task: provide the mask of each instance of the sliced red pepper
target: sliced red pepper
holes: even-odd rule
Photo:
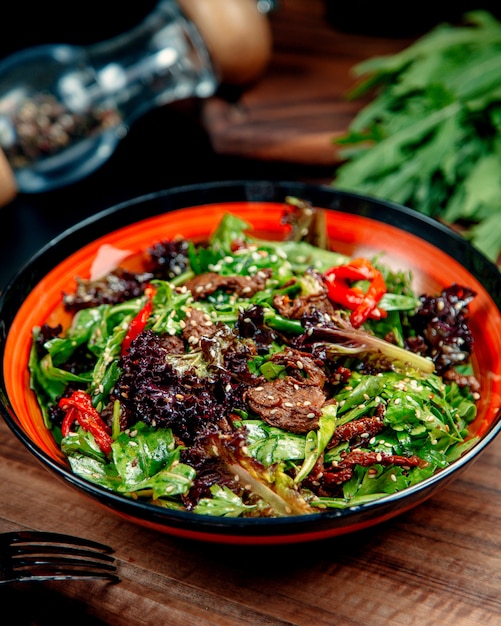
[[[386,311],[377,307],[378,303],[386,292],[386,285],[383,276],[379,271],[376,270],[367,291],[358,307],[353,311],[350,318],[353,326],[358,327],[364,323],[369,316],[378,319],[387,315]]]
[[[121,354],[122,356],[129,351],[131,343],[144,329],[152,311],[153,305],[153,297],[155,293],[155,289],[152,285],[148,285],[144,292],[148,299],[146,303],[131,321],[125,337],[122,343],[121,350]]]
[[[111,447],[112,441],[111,434],[111,430],[102,419],[97,410],[93,407],[91,398],[89,394],[80,390],[73,392],[71,396],[62,398],[59,402],[59,407],[66,412],[62,425],[62,433],[65,438],[70,432],[72,424],[77,421],[83,429],[91,433],[101,450],[107,455],[111,452]]]
[[[376,306],[386,292],[386,285],[382,274],[366,258],[355,258],[348,264],[332,268],[324,274],[327,284],[329,299],[343,306],[352,310],[350,318],[353,327],[360,327],[368,318],[379,319],[386,316],[386,311]],[[350,283],[362,280],[368,280],[370,284],[366,293],[358,287],[353,287]]]

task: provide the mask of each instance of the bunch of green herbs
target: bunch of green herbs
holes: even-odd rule
[[[453,225],[494,263],[500,260],[501,246],[501,23],[488,12],[479,10],[466,13],[460,25],[440,24],[401,52],[393,55],[371,58],[355,66],[354,72],[359,82],[348,96],[353,99],[369,94],[374,97],[357,115],[344,135],[335,139],[343,162],[336,171],[333,183],[335,187],[381,198],[405,205],[427,215]]]

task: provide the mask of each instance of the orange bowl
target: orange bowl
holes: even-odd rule
[[[50,470],[83,494],[96,500],[108,509],[139,524],[178,536],[227,543],[291,543],[340,535],[381,522],[415,506],[444,486],[477,457],[499,432],[501,425],[501,274],[493,264],[448,227],[401,206],[320,186],[285,182],[245,181],[216,183],[168,190],[131,200],[100,213],[64,233],[35,256],[10,283],[0,301],[2,327],[2,413],[8,425],[21,442]],[[75,277],[88,278],[99,249],[106,243],[127,252],[140,253],[156,241],[177,236],[199,240],[208,236],[225,212],[236,214],[252,224],[256,235],[280,240],[286,231],[281,221],[285,196],[296,196],[310,201],[314,206],[327,209],[327,228],[332,247],[340,252],[354,256],[371,256],[383,252],[385,263],[394,269],[412,270],[415,290],[419,293],[435,293],[455,282],[472,288],[477,295],[470,308],[470,325],[474,340],[473,366],[482,388],[478,414],[470,430],[480,439],[467,453],[444,470],[412,487],[364,505],[317,514],[273,519],[247,519],[217,518],[169,510],[118,495],[74,475],[43,421],[36,399],[29,385],[28,361],[32,328],[61,315],[61,293],[71,291],[75,284]]]

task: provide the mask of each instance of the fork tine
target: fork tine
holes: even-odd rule
[[[9,540],[11,544],[35,543],[55,543],[68,545],[83,546],[110,554],[114,549],[104,544],[88,539],[55,532],[35,531],[15,531],[13,532],[2,533],[2,536]]]
[[[15,577],[9,582],[37,582],[50,581],[73,580],[105,580],[111,583],[116,583],[120,582],[119,576],[111,572],[100,572],[93,570],[86,570],[72,569],[66,570],[62,569],[58,570],[51,569],[46,571],[42,570],[40,572],[34,571],[27,571],[21,574],[17,573]]]
[[[74,558],[62,556],[48,556],[42,555],[30,556],[27,558],[16,556],[13,558],[12,565],[15,570],[19,570],[23,568],[29,568],[47,566],[55,567],[72,566],[78,566],[81,568],[93,568],[105,571],[115,571],[116,567],[112,564],[113,560],[106,562],[95,560],[85,560],[81,558]]]
[[[118,582],[119,578],[116,573],[116,567],[108,563],[92,562],[85,563],[78,559],[59,559],[56,557],[32,562],[15,563],[12,570],[16,575],[18,580],[61,580],[73,578],[104,579],[109,581]]]
[[[114,557],[107,553],[103,553],[95,550],[83,548],[78,548],[61,545],[37,544],[33,543],[23,544],[17,544],[15,543],[10,545],[10,551],[14,558],[20,558],[24,556],[48,555],[52,554],[54,555],[69,556],[87,558],[110,562],[114,561]]]

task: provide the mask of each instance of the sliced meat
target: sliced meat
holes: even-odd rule
[[[316,287],[307,295],[298,297],[291,299],[286,295],[276,295],[273,300],[273,306],[281,315],[290,319],[300,319],[311,314],[314,309],[330,316],[334,314],[335,310],[327,295],[327,288],[319,273],[314,270],[308,270],[307,274],[310,281]]]
[[[285,366],[289,375],[297,379],[303,380],[307,378],[310,383],[323,387],[325,383],[326,379],[324,371],[314,360],[311,355],[292,348],[288,348],[283,352],[277,353],[272,356],[270,360],[274,363]]]
[[[264,269],[251,276],[242,276],[238,275],[224,276],[213,272],[209,272],[202,274],[196,276],[185,283],[186,288],[190,290],[195,300],[203,299],[220,289],[230,293],[234,293],[241,297],[251,297],[256,293],[264,289],[266,284],[267,279],[271,276],[271,270]]]
[[[206,337],[209,338],[215,335],[217,331],[217,327],[211,320],[209,315],[200,309],[192,308],[187,310],[182,333],[184,338],[192,347],[198,345],[202,337]]]
[[[243,398],[251,410],[269,424],[297,434],[304,434],[318,427],[318,422],[326,396],[319,386],[307,380],[301,380],[288,376],[287,377],[266,382],[258,387],[250,388],[245,391]]]

